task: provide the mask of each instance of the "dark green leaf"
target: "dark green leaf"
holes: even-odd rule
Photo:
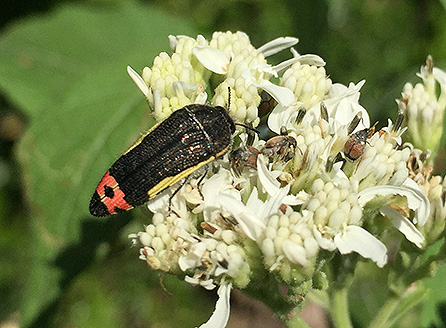
[[[44,309],[48,312],[60,293],[62,272],[57,266],[57,255],[81,236],[80,224],[89,217],[88,210],[89,199],[97,183],[110,164],[143,132],[151,125],[150,115],[142,95],[126,73],[126,64],[140,71],[143,66],[150,66],[154,57],[162,50],[168,50],[168,34],[196,34],[189,25],[178,21],[155,9],[130,2],[106,7],[92,7],[73,5],[62,7],[49,16],[36,17],[32,20],[16,23],[0,40],[0,89],[30,117],[30,123],[18,149],[18,155],[21,166],[33,217],[32,224],[34,235],[30,242],[33,259],[28,293],[24,301],[21,315],[26,326]],[[104,236],[98,236],[100,242]]]
[[[446,303],[446,288],[445,284],[446,278],[446,267],[443,263],[439,268],[434,277],[426,279],[424,281],[425,286],[430,289],[429,295],[423,303],[423,309],[421,318],[421,322],[423,327],[427,327],[435,324],[439,327],[443,327],[444,323],[444,311]]]
[[[112,64],[116,70],[125,70],[126,65],[132,65],[138,70],[144,65],[151,65],[154,55],[168,48],[167,35],[172,34],[196,34],[189,26],[155,9],[130,2],[124,2],[108,7],[100,7],[73,5],[63,7],[48,16],[38,17],[12,25],[0,41],[0,86],[14,102],[29,114],[37,114],[56,103],[62,102],[68,88],[84,74],[94,74],[97,67],[107,64]]]

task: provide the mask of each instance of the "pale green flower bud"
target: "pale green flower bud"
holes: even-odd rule
[[[182,250],[186,249],[192,239],[191,232],[195,234],[195,229],[186,220],[179,218],[173,214],[166,217],[161,213],[156,213],[153,217],[152,224],[147,225],[144,231],[132,236],[135,243],[141,244],[140,254],[140,258],[146,261],[151,268],[173,273],[179,273],[178,261]]]
[[[439,176],[432,177],[424,183],[424,188],[428,190],[428,195],[431,206],[431,211],[430,216],[426,223],[421,230],[426,239],[426,243],[429,245],[434,243],[444,236],[444,234],[446,223],[446,183],[445,179]]]
[[[400,185],[404,182],[408,175],[406,163],[410,155],[410,148],[398,149],[393,137],[387,133],[377,132],[367,142],[365,146],[363,155],[354,163],[347,163],[352,166],[353,170],[351,178],[360,182],[359,189],[360,190],[376,185],[383,185],[387,184],[396,185]],[[382,131],[388,131],[388,128]]]
[[[360,220],[362,212],[357,199],[355,184],[346,179],[335,177],[331,180],[326,176],[314,181],[311,189],[312,193],[309,197],[308,201],[302,206],[302,210],[306,210],[313,213],[314,225],[318,227],[319,231],[323,231],[326,238],[331,238],[345,225],[354,223],[357,224]]]
[[[274,215],[267,220],[265,237],[261,242],[261,247],[266,267],[271,271],[275,271],[279,273],[283,279],[291,281],[297,279],[301,280],[306,279],[304,272],[311,272],[319,249],[318,245],[312,234],[312,221],[310,216],[304,217],[298,212],[293,212],[288,215]],[[293,266],[297,269],[293,271]]]
[[[235,54],[240,53],[244,51],[249,51],[255,48],[251,44],[248,35],[242,32],[238,31],[234,33],[229,31],[224,32],[214,32],[211,39],[210,44],[211,47],[218,49],[224,52],[231,52]]]
[[[154,112],[156,120],[161,120],[169,116],[175,110],[196,102],[196,100],[203,91],[202,89],[206,82],[205,77],[197,73],[196,67],[193,67],[190,61],[182,58],[181,54],[175,53],[170,56],[166,53],[162,53],[155,58],[151,68],[146,67],[143,71],[142,78],[150,89],[159,93],[158,98],[153,96],[150,92],[147,98],[151,107],[155,109]],[[156,105],[157,100],[162,105]],[[198,61],[195,66],[201,65]]]
[[[260,121],[258,114],[258,106],[260,102],[260,96],[256,87],[252,84],[247,84],[243,77],[240,76],[236,79],[229,77],[216,88],[212,103],[218,106],[227,107],[228,103],[229,105],[229,111],[236,122],[244,123],[254,127],[256,127]],[[228,93],[228,87],[230,87],[231,93],[230,95],[231,99],[229,104]]]
[[[427,65],[422,67],[419,76],[423,79],[423,83],[417,83],[414,87],[411,83],[406,83],[403,89],[401,99],[397,100],[398,106],[404,113],[406,117],[406,123],[408,127],[407,138],[417,148],[430,150],[435,154],[439,146],[443,130],[443,123],[446,104],[446,72],[434,67],[430,55],[426,61]],[[439,97],[437,97],[437,82],[440,86],[441,91]]]
[[[212,228],[216,229],[212,235],[212,238],[201,238],[193,243],[190,249],[183,251],[178,261],[181,270],[188,274],[190,280],[187,281],[194,284],[199,284],[206,288],[211,289],[210,281],[220,282],[221,280],[233,282],[238,288],[244,288],[249,283],[251,270],[246,260],[246,255],[242,246],[235,244],[228,244],[217,236],[222,234],[218,226],[212,224]]]
[[[437,176],[432,176],[433,168],[430,164],[427,163],[429,156],[429,152],[423,152],[418,149],[413,149],[407,162],[407,166],[409,170],[409,177],[419,185],[423,189],[429,200],[431,207],[431,211],[428,219],[425,224],[420,230],[425,237],[427,245],[433,244],[444,235],[444,231],[446,223],[446,183],[443,177]]]
[[[331,79],[326,76],[325,68],[314,65],[302,64],[300,62],[296,62],[284,72],[279,85],[284,86],[292,90],[296,97],[296,101],[302,102],[306,108],[310,108],[314,105],[323,100],[329,92],[332,84]]]

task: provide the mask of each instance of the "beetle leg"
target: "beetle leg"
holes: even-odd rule
[[[204,179],[207,175],[208,171],[208,167],[209,166],[205,165],[205,170],[204,174],[200,178],[197,183],[197,188],[200,195],[203,199],[204,201],[204,195],[202,194],[200,186]]]
[[[185,178],[183,182],[180,183],[179,188],[178,186],[169,198],[168,211],[168,213],[170,213],[172,212],[172,200],[173,198],[179,191],[187,182],[189,178],[189,176]]]
[[[363,159],[364,155],[364,153],[361,154],[363,155],[361,155],[357,164],[355,168],[354,174],[356,174],[357,170]]]

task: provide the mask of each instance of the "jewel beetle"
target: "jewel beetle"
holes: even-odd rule
[[[122,155],[108,170],[99,183],[92,197],[89,207],[90,213],[95,216],[106,216],[131,209],[144,203],[153,198],[166,189],[196,171],[201,167],[224,155],[230,149],[232,142],[232,135],[235,131],[235,124],[225,108],[218,106],[214,107],[206,105],[192,104],[175,111],[167,118],[152,128]]]

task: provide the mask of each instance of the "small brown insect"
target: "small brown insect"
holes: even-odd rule
[[[260,94],[261,99],[260,103],[258,107],[258,113],[259,117],[261,117],[265,116],[270,113],[273,109],[275,107],[276,103],[275,99],[268,93],[264,90],[262,90]]]
[[[257,168],[257,158],[260,153],[256,148],[249,146],[244,146],[234,150],[230,154],[230,158],[232,167],[236,175],[241,176],[243,168],[246,168],[256,170]]]
[[[268,157],[277,156],[285,161],[285,162],[289,160],[294,156],[294,152],[297,147],[297,143],[295,138],[291,136],[286,136],[280,135],[272,138],[267,141],[263,150],[262,153]]]
[[[281,135],[276,136],[269,139],[265,144],[262,152],[265,156],[270,157],[276,156],[280,159],[286,162],[291,159],[294,155],[295,151],[297,147],[297,142],[295,138],[287,134],[286,128],[282,127],[281,130]]]
[[[373,135],[375,131],[375,127],[376,123],[371,128],[367,128],[350,135],[347,141],[344,146],[344,153],[347,159],[353,162],[360,158],[363,154],[368,137],[369,139]]]

